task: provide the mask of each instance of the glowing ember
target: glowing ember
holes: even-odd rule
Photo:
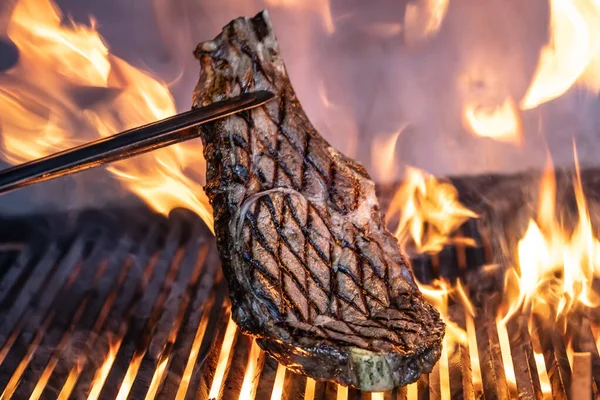
[[[386,223],[389,225],[399,217],[399,221],[395,231],[395,235],[403,246],[411,242],[419,253],[426,252],[439,252],[444,245],[451,241],[450,236],[459,226],[470,218],[475,218],[476,214],[464,207],[458,200],[458,194],[455,188],[449,183],[439,182],[433,176],[429,176],[419,169],[407,167],[403,184],[396,192],[391,202],[386,215]]]
[[[467,106],[464,113],[464,117],[471,132],[478,136],[487,137],[499,141],[519,145],[522,139],[522,130],[518,111],[512,99],[507,99],[501,105],[491,109],[483,107]]]
[[[2,155],[8,162],[17,163],[41,157],[86,141],[106,136],[176,114],[174,102],[166,85],[158,80],[111,54],[96,30],[93,21],[90,27],[79,25],[71,21],[67,24],[62,23],[64,18],[54,4],[47,0],[19,0],[16,6],[7,30],[8,35],[20,51],[19,64],[0,78],[0,109],[2,113]],[[109,169],[124,185],[147,201],[150,206],[163,214],[176,207],[184,207],[194,210],[212,227],[212,212],[202,189],[204,169],[200,143],[192,142],[162,149],[129,161],[114,164]],[[71,92],[74,86],[85,88],[105,89],[110,101],[100,101],[85,107],[78,105]],[[89,137],[73,136],[87,131]]]

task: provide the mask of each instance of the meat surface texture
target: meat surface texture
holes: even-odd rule
[[[207,183],[205,188],[214,209],[215,233],[232,303],[232,316],[243,332],[257,337],[260,347],[293,371],[321,380],[330,380],[366,391],[381,391],[416,381],[422,373],[430,372],[440,356],[445,327],[437,310],[424,300],[395,238],[386,230],[375,192],[375,186],[364,168],[329,145],[310,124],[291,86],[267,12],[263,12],[252,18],[238,18],[227,25],[219,36],[198,46],[195,53],[201,64],[200,80],[194,93],[194,106],[198,107],[256,90],[270,90],[277,97],[265,105],[203,126],[201,132],[207,164]]]

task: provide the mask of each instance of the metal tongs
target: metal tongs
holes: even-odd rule
[[[69,149],[35,160],[0,171],[0,194],[19,188],[120,160],[126,159],[140,154],[199,137],[199,131],[193,127],[262,105],[273,97],[272,93],[265,91],[257,91],[195,109],[146,125],[128,130],[118,134]]]

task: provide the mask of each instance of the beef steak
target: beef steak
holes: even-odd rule
[[[194,106],[200,106],[256,90],[269,90],[277,96],[274,100],[261,107],[202,126],[201,131],[207,165],[207,183],[205,188],[214,209],[215,232],[232,302],[232,316],[243,332],[257,337],[259,345],[277,360],[292,370],[320,380],[330,380],[366,391],[381,391],[416,381],[421,374],[429,372],[440,356],[445,326],[438,312],[424,300],[395,238],[386,230],[375,192],[375,186],[364,168],[329,145],[312,126],[295,95],[282,60],[267,11],[252,18],[239,18],[227,25],[219,36],[198,46],[195,53],[201,64],[200,80],[194,93]]]

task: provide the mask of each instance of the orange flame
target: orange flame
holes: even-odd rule
[[[406,127],[405,125],[393,135],[386,137],[374,136],[371,148],[371,159],[375,179],[380,183],[389,183],[397,178],[395,160],[396,162],[395,155],[396,145],[400,135]]]
[[[451,240],[450,235],[463,223],[470,218],[476,218],[477,215],[462,205],[458,200],[458,194],[456,188],[449,183],[439,182],[433,176],[427,175],[424,171],[411,167],[407,167],[403,185],[397,190],[388,209],[386,220],[388,224],[395,219],[399,219],[395,234],[402,246],[412,242],[418,252],[439,252],[443,246]]]
[[[583,84],[598,88],[597,72],[588,70],[597,59],[600,42],[600,3],[595,0],[550,0],[550,36],[548,44],[541,50],[537,69],[531,84],[521,103],[521,108],[526,109],[535,108],[540,104],[561,96],[581,78]]]
[[[460,281],[453,286],[443,280],[435,280],[429,285],[425,285],[418,282],[417,283],[422,294],[440,313],[446,325],[446,332],[447,346],[452,352],[456,346],[460,344],[466,346],[468,342],[467,332],[449,319],[448,308],[450,298],[462,304],[465,310],[472,317],[475,313],[474,309],[466,292]]]
[[[506,298],[508,310],[503,318],[505,322],[516,313],[530,308],[535,312],[548,316],[553,315],[557,318],[568,313],[575,304],[579,303],[591,307],[598,305],[598,299],[591,286],[593,278],[600,273],[600,241],[595,237],[591,224],[589,212],[583,191],[577,155],[575,150],[575,160],[576,172],[574,182],[574,187],[578,213],[578,221],[573,232],[569,234],[555,219],[555,183],[551,161],[541,181],[538,221],[531,219],[524,237],[519,241],[517,250],[518,267],[507,272],[505,287],[516,287],[518,292],[512,293],[508,292]]]
[[[230,318],[226,329],[217,364],[212,384],[210,389],[209,396],[210,399],[215,399],[220,398],[220,394],[222,393],[222,387],[227,371],[228,366],[231,360],[231,357],[234,344],[238,331],[237,326],[234,321]]]
[[[416,44],[432,36],[438,32],[447,13],[449,5],[449,0],[419,0],[421,1],[408,3],[405,10],[404,25],[405,39],[410,44]]]
[[[261,366],[260,359],[263,353],[255,339],[253,337],[247,365],[245,371],[239,399],[242,400],[250,400],[254,399],[256,393],[258,381],[262,369]]]
[[[282,399],[283,391],[283,387],[285,379],[286,371],[286,367],[281,364],[278,364],[275,380],[271,396],[271,400],[278,400]]]
[[[472,105],[465,106],[464,116],[468,129],[474,134],[479,136],[486,137],[499,141],[513,144],[520,145],[522,141],[522,128],[517,108],[512,99],[508,98],[500,105],[494,108],[479,107]]]
[[[133,67],[123,60],[111,54],[96,29],[93,20],[89,27],[70,22],[66,26],[58,8],[49,0],[18,0],[7,29],[8,35],[20,52],[19,64],[0,79],[1,141],[3,158],[12,163],[25,162],[90,140],[108,136],[124,130],[176,114],[175,105],[167,86],[147,73]],[[136,193],[158,212],[165,213],[176,207],[185,207],[194,210],[212,227],[212,212],[201,186],[205,168],[200,145],[197,141],[169,147],[113,165],[109,169],[126,187]],[[99,100],[92,104],[78,104],[73,88],[85,90],[92,88],[98,93],[102,92],[109,101]],[[80,132],[89,132],[88,137],[81,137]]]

